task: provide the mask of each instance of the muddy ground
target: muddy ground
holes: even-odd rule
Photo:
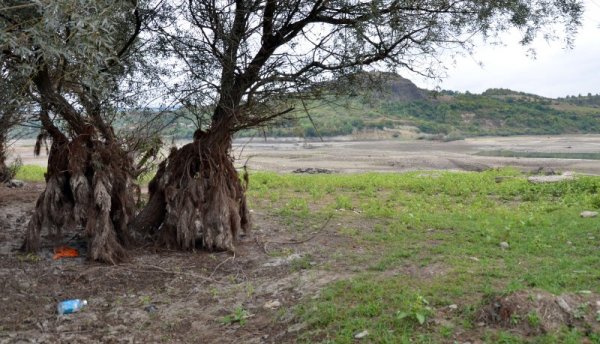
[[[258,206],[253,210],[253,234],[240,242],[235,255],[227,253],[154,251],[149,248],[135,250],[126,264],[109,266],[86,262],[83,258],[52,260],[52,248],[58,244],[68,242],[75,246],[82,241],[76,233],[65,233],[59,238],[46,237],[44,249],[39,255],[24,255],[18,252],[29,214],[44,185],[29,182],[23,189],[0,188],[0,343],[34,342],[39,343],[69,342],[110,343],[194,342],[205,343],[293,343],[306,326],[293,313],[292,307],[303,299],[315,297],[323,285],[353,275],[361,267],[344,265],[339,252],[362,250],[352,239],[338,232],[334,222],[304,233],[290,230],[276,217]],[[514,166],[527,170],[540,168],[600,174],[600,161],[585,160],[491,158],[471,155],[482,150],[504,150],[555,152],[600,152],[600,135],[553,137],[481,138],[450,142],[389,140],[385,141],[276,142],[238,141],[235,152],[240,164],[246,161],[251,169],[287,172],[300,168],[324,168],[341,172],[396,171],[431,169],[473,170],[502,166]],[[87,299],[89,304],[83,312],[65,316],[56,315],[57,301],[71,298]],[[44,158],[29,156],[30,142],[22,142],[14,146],[14,153],[20,155],[25,164],[44,164]],[[232,320],[237,314],[243,318],[244,325]]]

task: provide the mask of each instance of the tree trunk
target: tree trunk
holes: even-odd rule
[[[127,224],[134,214],[135,200],[134,196],[136,187],[129,173],[132,165],[131,161],[117,144],[94,139],[92,134],[80,134],[70,141],[63,136],[57,134],[54,138],[49,157],[46,177],[46,188],[37,201],[34,214],[29,222],[23,249],[34,252],[40,248],[40,237],[43,231],[52,234],[59,234],[64,230],[84,230],[88,243],[88,259],[115,264],[123,260],[126,256],[125,246],[131,244],[131,237],[128,233]]]
[[[194,141],[178,149],[173,149],[166,161],[160,164],[157,174],[149,185],[149,200],[146,206],[129,226],[136,231],[155,240],[158,245],[185,250],[192,250],[198,246],[211,250],[225,250],[234,251],[238,234],[249,232],[250,220],[243,187],[230,155],[231,135],[228,131],[210,131],[206,133],[198,130],[195,135]]]

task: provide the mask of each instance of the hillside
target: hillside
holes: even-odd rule
[[[531,94],[502,89],[489,89],[481,94],[463,93],[451,91],[434,92],[417,88],[412,82],[397,75],[389,74],[387,79],[378,90],[365,92],[360,83],[353,89],[352,96],[327,98],[320,101],[314,101],[309,104],[310,114],[316,125],[314,127],[304,113],[298,112],[298,120],[279,123],[264,131],[269,136],[301,136],[308,137],[359,134],[364,131],[383,130],[395,137],[399,136],[428,137],[446,139],[453,139],[472,136],[500,135],[600,133],[600,96],[592,95],[551,99]],[[257,131],[245,131],[242,136],[256,135]]]

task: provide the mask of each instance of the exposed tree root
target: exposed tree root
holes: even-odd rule
[[[158,245],[185,250],[193,250],[199,242],[202,247],[211,250],[235,250],[235,244],[238,234],[248,232],[250,225],[249,214],[243,187],[229,153],[229,144],[211,144],[211,140],[205,137],[205,139],[197,139],[179,149],[173,149],[167,160],[160,164],[157,174],[149,185],[150,198],[147,205],[131,224],[130,227],[146,236],[155,239]]]
[[[134,214],[134,194],[135,187],[129,174],[131,162],[116,144],[105,143],[92,138],[88,135],[81,135],[70,141],[54,141],[50,153],[46,178],[46,188],[37,201],[35,211],[29,223],[23,249],[36,252],[40,246],[40,237],[43,231],[52,234],[60,234],[63,229],[73,230],[84,229],[88,242],[88,259],[115,264],[122,261],[126,256],[125,246],[131,243],[127,225]]]

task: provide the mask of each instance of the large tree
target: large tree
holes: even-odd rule
[[[48,138],[52,141],[46,176],[46,188],[37,201],[35,211],[28,225],[24,248],[33,251],[39,248],[42,231],[59,233],[64,228],[70,229],[83,228],[88,239],[90,259],[116,263],[126,255],[124,247],[130,239],[126,226],[134,215],[134,163],[125,143],[115,135],[111,122],[120,112],[119,107],[123,105],[123,86],[139,65],[133,57],[138,53],[136,43],[140,33],[144,16],[137,0],[99,0],[93,1],[61,0],[43,1],[5,0],[0,7],[0,54],[3,80],[10,79],[17,92],[13,94],[20,104],[34,104],[33,109],[42,128],[38,141],[38,153],[41,141]]]
[[[238,232],[248,230],[249,220],[243,185],[234,166],[230,152],[233,134],[240,129],[257,126],[290,112],[301,98],[334,83],[324,83],[342,77],[347,82],[360,70],[392,70],[407,68],[425,75],[434,75],[436,58],[450,49],[471,49],[476,37],[492,39],[499,33],[515,28],[521,32],[521,43],[527,44],[540,34],[548,38],[558,32],[569,40],[579,25],[582,6],[579,0],[508,0],[490,1],[468,0],[376,0],[368,1],[346,0],[191,0],[171,5],[171,22],[164,22],[155,29],[161,36],[165,54],[178,61],[181,72],[178,95],[185,110],[204,115],[191,143],[172,151],[168,159],[159,166],[158,173],[149,186],[150,198],[148,205],[130,225],[167,245],[184,249],[193,249],[198,241],[206,248],[233,250]]]

